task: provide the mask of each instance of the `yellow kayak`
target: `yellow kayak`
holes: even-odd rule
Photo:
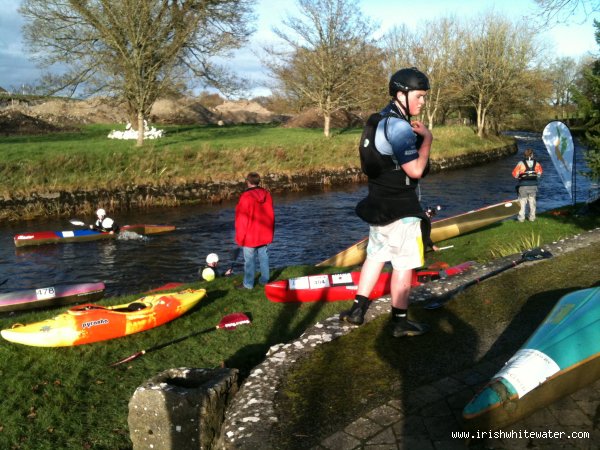
[[[76,306],[53,318],[26,325],[16,324],[11,328],[0,331],[3,338],[12,342],[26,345],[44,347],[53,347],[72,346],[91,343],[125,336],[150,329],[164,324],[179,317],[195,307],[206,294],[206,289],[193,290],[189,289],[180,292],[145,296],[130,303],[106,307],[94,304],[85,304]]]
[[[434,243],[455,237],[489,225],[517,214],[520,208],[518,200],[513,200],[496,204],[479,209],[467,212],[448,218],[432,222],[431,238]],[[362,263],[366,257],[366,250],[368,243],[368,237],[361,240],[337,254],[315,265],[318,266],[324,266],[345,267],[357,265]]]

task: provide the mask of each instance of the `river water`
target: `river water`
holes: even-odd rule
[[[52,219],[0,224],[0,284],[0,292],[43,287],[64,283],[105,281],[107,296],[139,293],[168,282],[191,282],[197,280],[197,271],[208,253],[217,252],[226,266],[234,246],[234,201],[216,206],[200,205],[112,214],[119,224],[147,223],[152,224],[173,224],[178,228],[171,233],[149,237],[146,241],[119,241],[115,240],[16,248],[13,243],[13,235],[28,231],[67,230],[73,228],[66,219]],[[369,227],[354,215],[355,204],[366,195],[366,185],[352,185],[342,188],[319,192],[274,195],[276,222],[275,240],[270,249],[271,268],[316,263],[333,255],[366,235]],[[538,195],[538,212],[573,203],[554,168],[539,134],[517,133],[519,154],[486,165],[427,176],[421,183],[421,199],[424,206],[443,206],[437,217],[442,218],[495,203],[516,198],[515,185],[510,173],[526,147],[532,147],[544,171]],[[587,178],[577,175],[577,201],[587,200],[589,186]],[[584,170],[583,149],[576,141],[577,171]],[[236,274],[243,271],[241,257],[236,266]],[[93,217],[76,217],[85,222]]]

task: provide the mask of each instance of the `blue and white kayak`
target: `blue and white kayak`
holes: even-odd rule
[[[47,231],[23,233],[14,236],[14,243],[16,247],[61,243],[78,242],[83,242],[104,239],[116,239],[120,234],[114,234],[87,229],[76,229],[78,230],[56,231]],[[175,226],[171,225],[156,225],[137,224],[133,225],[125,225],[120,228],[121,233],[126,231],[133,232],[141,235],[165,233],[175,230]]]
[[[464,408],[463,417],[465,428],[472,429],[499,429],[517,421],[569,394],[600,379],[600,287],[575,291],[562,297],[544,321],[526,342],[503,367]]]

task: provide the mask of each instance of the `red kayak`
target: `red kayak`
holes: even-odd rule
[[[361,272],[351,272],[348,273],[312,275],[284,280],[275,281],[265,285],[265,295],[271,302],[314,302],[321,301],[328,302],[350,300],[354,298],[357,290]],[[433,270],[427,270],[413,271],[412,286],[415,287],[429,281],[458,274],[468,269],[474,263],[470,261],[441,271]],[[391,272],[382,272],[369,297],[371,300],[390,294]]]
[[[168,290],[172,290],[180,288],[184,283],[182,282],[169,282],[165,284],[156,288],[152,289],[146,292],[149,293],[158,292]]]

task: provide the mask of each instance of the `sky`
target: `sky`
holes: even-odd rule
[[[363,14],[378,24],[377,34],[381,35],[391,27],[405,24],[410,30],[416,30],[426,22],[450,15],[467,19],[491,11],[516,21],[523,17],[532,17],[538,10],[534,0],[358,0]],[[254,80],[258,85],[248,96],[269,95],[268,85],[269,81],[257,56],[263,44],[278,41],[272,32],[273,27],[281,26],[282,20],[289,15],[297,16],[297,0],[257,0],[254,12],[258,19],[255,25],[257,30],[246,47],[236,52],[232,61],[222,61],[243,76]],[[9,90],[16,89],[23,85],[35,85],[42,73],[23,46],[21,31],[24,21],[18,12],[19,0],[0,0],[0,87]],[[599,48],[594,39],[593,16],[586,19],[580,14],[570,19],[569,25],[557,25],[550,27],[542,35],[542,39],[546,41],[557,57],[568,56],[577,59],[588,54],[598,54]],[[594,17],[600,21],[598,14]]]

